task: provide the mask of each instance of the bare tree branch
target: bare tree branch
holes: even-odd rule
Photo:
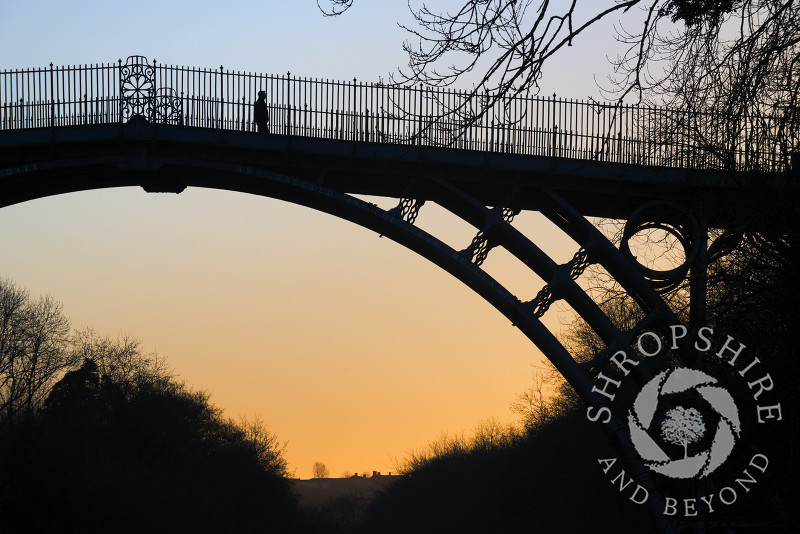
[[[353,5],[353,0],[327,0],[327,3],[331,5],[326,9],[320,4],[320,0],[317,0],[318,7],[325,17],[326,16],[330,17],[340,15],[349,9]]]

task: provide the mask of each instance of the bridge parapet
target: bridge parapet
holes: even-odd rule
[[[523,96],[495,99],[489,95],[455,89],[316,79],[236,71],[224,68],[208,69],[160,64],[138,55],[116,63],[1,71],[0,76],[0,130],[9,130],[126,122],[137,115],[151,122],[247,132],[255,132],[253,105],[259,90],[266,91],[271,134],[392,144],[449,147],[458,149],[678,168],[780,172],[790,169],[790,154],[799,143],[778,126],[779,117],[749,117],[741,128],[724,128],[726,118],[714,113],[693,113],[649,106],[632,106],[588,101]]]

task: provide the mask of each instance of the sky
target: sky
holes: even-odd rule
[[[35,294],[50,294],[61,302],[75,329],[87,327],[104,336],[134,335],[146,349],[164,355],[176,374],[194,388],[205,390],[229,418],[258,417],[284,443],[290,470],[298,477],[309,478],[314,461],[324,461],[332,474],[394,471],[409,450],[418,450],[442,434],[468,433],[488,417],[510,424],[518,419],[508,407],[528,386],[542,355],[507,319],[456,279],[408,250],[361,227],[309,209],[266,198],[215,190],[189,189],[179,195],[149,194],[136,187],[60,195],[0,209],[0,275]],[[401,44],[408,36],[396,23],[411,23],[406,0],[360,0],[344,17],[324,18],[314,0],[225,2],[144,0],[134,3],[83,0],[15,2],[0,0],[0,70],[43,66],[106,63],[137,54],[169,64],[336,79],[374,81],[407,63]],[[541,93],[576,98],[598,95],[593,74],[607,72],[606,55],[612,39],[607,26],[587,34],[584,44],[567,49],[545,72]],[[531,300],[544,284],[501,250],[494,250],[483,267],[522,299]],[[566,262],[578,248],[539,215],[525,212],[514,223],[558,262]],[[475,231],[429,202],[416,223],[460,250],[468,245]],[[569,315],[558,305],[544,320],[556,332]],[[370,198],[387,210],[397,201]]]

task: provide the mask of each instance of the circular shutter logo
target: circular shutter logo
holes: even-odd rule
[[[716,379],[700,371],[686,368],[676,368],[659,374],[646,384],[638,394],[628,416],[631,439],[637,451],[651,470],[672,478],[688,479],[696,476],[705,477],[721,465],[730,454],[740,433],[740,422],[737,408],[732,397],[727,390],[717,385]],[[658,423],[653,421],[665,395],[693,393],[704,399],[719,418],[715,429],[708,429],[702,414],[694,407],[676,406],[664,411],[663,420]],[[659,436],[662,441],[683,447],[684,453],[682,458],[672,459],[654,439],[652,435]],[[710,431],[714,432],[710,445],[704,449],[689,456],[689,446],[699,441]]]

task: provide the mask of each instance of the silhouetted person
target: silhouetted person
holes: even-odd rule
[[[258,94],[258,98],[254,105],[254,118],[258,132],[264,134],[269,133],[269,114],[267,110],[267,105],[265,100],[266,94],[262,89]]]

